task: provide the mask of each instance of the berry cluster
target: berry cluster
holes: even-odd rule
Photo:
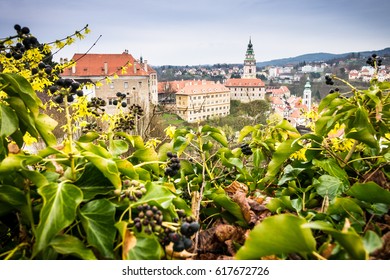
[[[165,170],[165,175],[168,176],[172,177],[176,175],[180,169],[181,165],[180,164],[180,160],[177,155],[172,153],[173,152],[168,152],[167,155],[169,159],[169,161]]]
[[[174,219],[174,223],[179,223],[180,227],[175,231],[167,227],[164,231],[165,235],[160,242],[165,246],[173,242],[173,251],[178,252],[191,248],[192,244],[191,236],[193,236],[200,228],[199,223],[195,221],[191,216],[186,216],[184,210],[178,210],[177,213],[179,217]]]
[[[136,231],[141,232],[148,234],[154,233],[159,234],[163,233],[164,231],[161,226],[163,221],[163,215],[161,211],[155,206],[151,206],[147,204],[137,206],[138,215],[134,219],[130,226],[134,227]]]
[[[243,154],[249,156],[253,154],[252,150],[249,145],[250,144],[244,143],[246,144],[242,144],[241,147],[240,147]]]
[[[335,88],[333,91],[333,89],[329,91],[329,94],[331,94],[335,92],[339,92],[339,88]]]
[[[382,59],[378,56],[376,54],[372,54],[372,56],[367,59],[366,63],[371,66],[373,67],[377,66],[381,66],[382,64]]]
[[[83,127],[82,132],[85,133],[86,133],[90,131],[102,131],[102,128],[99,128],[97,122],[95,121],[93,121],[88,123]]]
[[[98,117],[105,112],[106,101],[99,97],[94,97],[87,103],[88,111],[90,112],[97,117]]]
[[[130,201],[134,201],[134,202],[141,198],[147,191],[144,184],[136,180],[129,180],[127,179],[122,182],[122,184],[124,189],[121,196],[122,198],[127,197],[128,197]]]
[[[115,106],[119,104],[122,104],[120,105],[124,108],[127,107],[127,103],[124,101],[122,101],[126,98],[126,94],[120,93],[122,92],[117,92],[116,95],[118,98],[119,99],[113,100],[113,105],[115,105]]]
[[[122,115],[117,118],[115,122],[115,125],[114,130],[116,131],[120,131],[133,130],[135,127],[135,119],[133,115],[132,114],[128,114],[126,115]]]
[[[326,75],[325,78],[325,83],[328,85],[334,85],[334,81],[332,79],[329,75]]]
[[[17,37],[19,38],[21,42],[19,42],[14,46],[10,46],[8,51],[5,55],[8,59],[13,58],[16,60],[18,60],[22,58],[25,51],[26,51],[33,48],[40,47],[40,43],[38,42],[37,38],[31,35],[30,33],[30,29],[27,27],[22,27],[18,24],[17,23],[14,27],[17,33]],[[0,48],[5,50],[5,45],[1,44]]]
[[[137,119],[140,119],[143,115],[144,111],[140,105],[133,104],[132,106],[131,104],[130,111],[132,114],[137,116]]]
[[[80,83],[75,81],[71,79],[63,79],[61,78],[57,80],[55,84],[49,87],[49,89],[50,93],[54,95],[54,101],[59,104],[63,103],[65,97],[66,97],[68,102],[72,102],[74,101],[74,97],[75,95],[79,96],[83,96],[83,92],[80,88]]]

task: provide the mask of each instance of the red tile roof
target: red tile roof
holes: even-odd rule
[[[260,79],[228,79],[225,84],[225,86],[230,87],[256,87],[261,86],[261,87],[265,86],[264,82]]]
[[[231,91],[222,84],[211,81],[201,80],[203,81],[191,81],[184,86],[184,88],[180,89],[181,90],[176,93],[179,94],[185,94],[185,95],[213,93],[225,92],[229,92]]]
[[[127,53],[117,54],[75,54],[72,58],[73,61],[76,61],[75,67],[70,67],[64,71],[63,75],[68,76],[77,76],[81,77],[90,76],[103,76],[112,75],[116,73],[119,76],[143,76],[148,75],[156,72],[147,64],[145,70],[145,63],[141,63],[135,60],[132,55]],[[127,66],[126,73],[122,73],[121,67]],[[73,73],[74,69],[76,71]]]
[[[182,80],[178,81],[173,81],[159,82],[158,85],[158,93],[166,93],[166,92],[168,88],[171,93],[176,93],[180,90],[188,86],[208,85],[219,85],[220,86],[222,84],[217,84],[213,81],[199,80]]]

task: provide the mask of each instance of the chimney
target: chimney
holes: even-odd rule
[[[105,75],[108,75],[108,63],[106,62],[104,62],[104,71]]]
[[[138,63],[135,59],[133,63],[133,69],[135,75],[137,71],[136,63],[137,64]]]
[[[147,60],[144,60],[144,69],[147,73],[148,70],[147,69]]]
[[[76,72],[76,67],[75,63],[73,63],[72,68],[72,74],[75,74]]]

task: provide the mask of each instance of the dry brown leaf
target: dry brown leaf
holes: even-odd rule
[[[125,233],[124,239],[122,245],[122,258],[123,260],[127,259],[128,252],[133,248],[136,246],[137,240],[134,234],[128,230],[126,230]]]
[[[173,244],[172,241],[169,245],[165,246],[165,251],[168,257],[170,257],[174,259],[179,259],[183,260],[191,258],[197,255],[198,254],[191,253],[185,250],[181,251],[182,252],[177,252],[173,251]]]

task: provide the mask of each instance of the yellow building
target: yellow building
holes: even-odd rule
[[[199,121],[204,121],[210,118],[226,116],[230,114],[230,91],[223,84],[203,80],[201,81],[188,81],[185,86],[176,92],[176,103],[177,113],[181,118],[190,123],[193,123]]]

